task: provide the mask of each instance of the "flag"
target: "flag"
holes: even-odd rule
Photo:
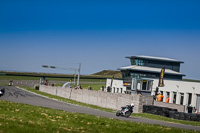
[[[165,68],[164,66],[161,70],[160,75],[158,86],[159,87],[163,87],[164,85],[164,78]]]
[[[111,80],[111,85],[110,86],[112,87],[114,76],[113,76]]]

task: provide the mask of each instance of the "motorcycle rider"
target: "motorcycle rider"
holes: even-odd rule
[[[3,89],[0,89],[0,97],[4,95],[5,91],[4,87]]]
[[[122,109],[126,109],[127,108],[129,110],[133,110],[134,104],[133,102],[131,105],[126,105],[126,107],[122,107]],[[125,115],[126,111],[123,111],[123,115]]]

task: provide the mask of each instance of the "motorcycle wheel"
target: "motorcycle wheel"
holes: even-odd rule
[[[119,109],[116,113],[116,116],[120,116],[121,112]]]
[[[125,117],[128,118],[131,114],[130,110],[129,112],[128,110],[125,114]]]

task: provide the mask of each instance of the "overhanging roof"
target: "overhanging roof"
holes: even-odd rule
[[[132,70],[137,71],[147,72],[160,73],[161,72],[161,68],[155,68],[143,66],[131,65],[132,66],[122,67],[118,69],[121,70],[131,70],[134,71]],[[185,76],[185,75],[175,71],[169,69],[165,69],[165,74],[176,75]]]
[[[142,59],[147,59],[161,61],[172,62],[183,63],[185,62],[181,61],[180,61],[173,59],[160,57],[148,56],[141,55],[137,56],[129,56],[125,58],[135,59],[133,58]]]

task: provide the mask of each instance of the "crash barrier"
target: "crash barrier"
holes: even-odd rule
[[[178,112],[177,109],[175,109],[164,107],[155,106],[147,105],[143,105],[143,113],[148,113],[156,115],[158,115],[170,118],[182,120],[195,121],[196,121],[200,122],[200,114],[192,114],[188,113]]]
[[[153,97],[151,96],[145,96],[133,94],[132,95],[126,94],[117,93],[113,93],[102,91],[96,91],[84,89],[76,89],[67,87],[63,88],[63,87],[55,87],[50,86],[40,85],[39,90],[39,91],[54,95],[55,95],[66,98],[81,102],[83,103],[95,105],[106,108],[115,109],[113,110],[118,110],[123,106],[129,105],[132,103],[136,104],[135,105],[133,109],[133,112],[136,113],[142,113],[143,105],[152,105]]]
[[[155,100],[153,105],[155,106],[164,107],[176,109],[179,111],[177,112],[185,112],[185,107],[186,106],[177,104],[169,103],[162,102],[156,101]]]

